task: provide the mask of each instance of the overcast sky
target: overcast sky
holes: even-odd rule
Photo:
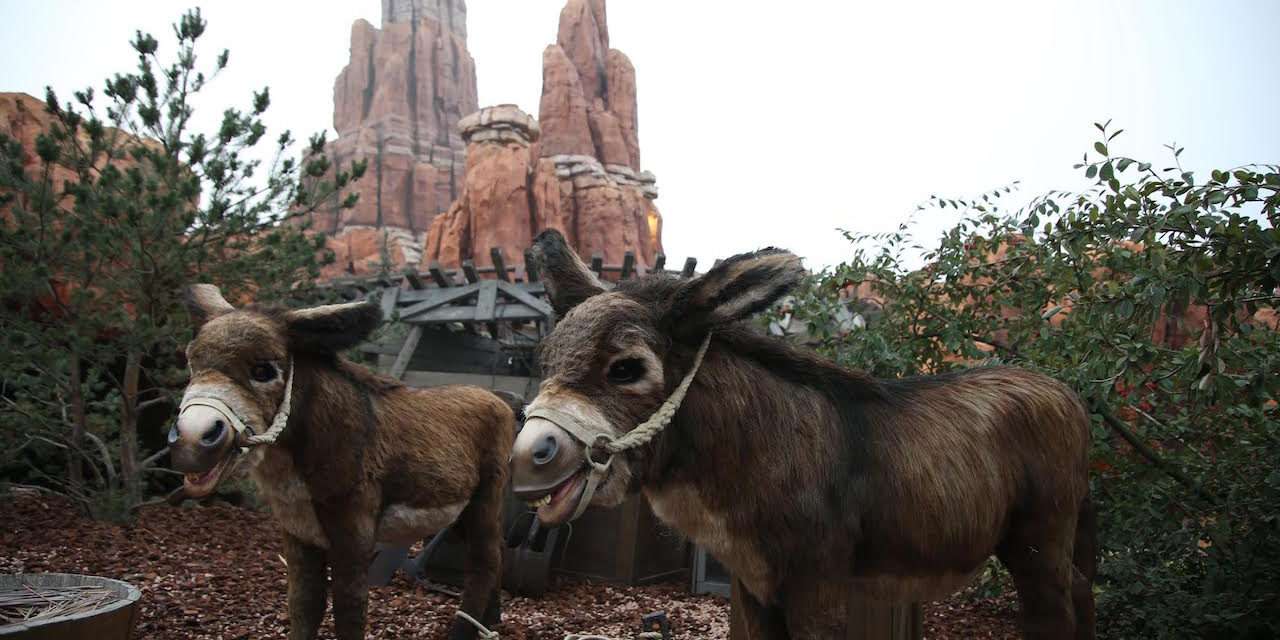
[[[969,196],[1021,179],[1023,199],[1053,188],[1081,188],[1083,179],[1071,167],[1096,138],[1092,123],[1110,118],[1126,130],[1112,150],[1161,162],[1163,143],[1185,145],[1184,166],[1204,169],[1280,160],[1280,4],[1277,0],[1107,2],[922,2],[612,0],[608,5],[611,45],[629,55],[637,69],[642,164],[658,176],[666,251],[674,263],[691,254],[703,261],[766,245],[792,248],[814,268],[841,261],[849,247],[834,229],[889,230],[931,195]],[[209,60],[223,47],[231,48],[231,65],[209,94],[211,106],[247,101],[251,90],[269,84],[273,100],[267,124],[305,134],[332,127],[332,80],[348,60],[350,25],[358,17],[380,24],[379,1],[212,0],[202,6],[209,25],[205,50]],[[0,91],[24,91],[40,97],[48,84],[65,95],[133,65],[127,42],[137,28],[155,33],[165,47],[173,43],[168,27],[190,3],[154,0],[0,0]],[[481,105],[513,102],[536,115],[541,83],[541,50],[554,40],[561,0],[473,0],[468,3],[469,49],[476,60]],[[927,214],[921,227],[929,237],[955,220],[950,210]]]

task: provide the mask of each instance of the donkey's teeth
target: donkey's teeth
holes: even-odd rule
[[[539,507],[547,505],[551,502],[551,496],[552,495],[548,494],[537,500],[528,501],[529,506],[534,507]]]

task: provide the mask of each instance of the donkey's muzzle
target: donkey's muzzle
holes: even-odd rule
[[[514,444],[511,461],[513,489],[518,496],[539,496],[550,491],[584,466],[583,446],[577,443],[570,434],[549,420],[534,417],[525,422]]]
[[[207,471],[225,459],[234,450],[235,431],[229,418],[211,407],[194,406],[183,411],[169,434],[171,462],[174,469],[181,472],[199,474]]]

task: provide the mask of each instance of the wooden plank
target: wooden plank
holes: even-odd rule
[[[460,287],[452,287],[445,289],[426,290],[427,295],[423,301],[401,309],[400,314],[401,321],[411,319],[423,313],[465,298],[476,293],[477,285],[467,285]]]
[[[462,264],[462,269],[465,277],[468,283],[475,283],[479,281],[479,275],[472,260],[465,260]]]
[[[625,280],[631,277],[633,273],[635,262],[635,254],[631,251],[624,252],[624,259],[621,267],[620,276],[620,280]]]
[[[491,258],[494,265],[494,270],[499,280],[510,282],[511,279],[507,271],[502,251],[500,247],[491,247],[490,252]]]
[[[477,322],[487,322],[493,320],[493,315],[497,305],[498,280],[486,280],[479,283],[477,302],[475,306],[473,320]]]
[[[403,377],[414,352],[422,336],[423,326],[412,326],[389,373],[392,378],[399,379]]]
[[[665,253],[657,253],[652,268],[650,269],[650,273],[661,272],[665,268],[666,258]]]
[[[681,278],[690,278],[694,275],[697,263],[696,257],[688,257],[685,262],[681,274]]]
[[[539,281],[539,275],[536,264],[533,258],[531,249],[525,249],[524,253],[526,280],[531,283]]]
[[[381,290],[381,307],[382,317],[384,321],[390,321],[398,300],[400,289],[399,287],[388,287]]]
[[[592,255],[590,268],[597,276],[601,276],[603,269],[603,257],[599,254]]]
[[[429,267],[429,272],[439,287],[443,288],[452,286],[452,280],[442,269],[439,263],[435,261],[432,261]]]
[[[499,290],[516,301],[542,313],[548,317],[552,316],[553,312],[549,304],[527,292],[519,284],[507,283],[499,283]]]
[[[441,324],[455,322],[469,323],[474,321],[475,311],[473,307],[467,306],[451,306],[437,308],[418,315],[410,321],[414,324]],[[499,304],[493,312],[493,320],[502,321],[517,321],[542,320],[546,317],[538,311],[529,308],[523,305],[507,304]]]

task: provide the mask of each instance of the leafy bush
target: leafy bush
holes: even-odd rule
[[[249,291],[275,297],[317,276],[323,239],[283,220],[306,215],[322,205],[354,206],[356,194],[341,194],[364,170],[363,162],[335,171],[323,154],[324,136],[312,137],[302,161],[293,157],[295,140],[287,130],[271,141],[261,118],[271,102],[267,88],[253,94],[246,107],[225,109],[216,131],[198,132],[192,126],[196,96],[227,66],[230,55],[224,50],[210,67],[198,65],[197,44],[207,25],[197,10],[186,13],[173,28],[176,44],[169,60],[161,60],[159,41],[139,31],[131,44],[138,57],[137,69],[107,79],[100,95],[88,87],[65,103],[49,88],[45,105],[51,124],[28,150],[16,141],[0,135],[0,328],[0,478],[37,483],[73,495],[91,512],[125,514],[143,498],[146,475],[164,455],[162,430],[155,428],[171,417],[185,376],[181,348],[191,335],[181,298],[182,286],[197,281],[220,283],[233,299]],[[274,156],[267,165],[258,155],[264,145]]]
[[[1255,164],[1198,177],[1180,167],[1181,148],[1170,147],[1173,167],[1161,168],[1110,152],[1118,132],[1098,124],[1102,137],[1077,167],[1096,183],[1084,193],[1051,192],[1012,212],[1002,208],[1007,188],[967,200],[932,197],[929,209],[960,211],[961,217],[917,267],[920,248],[909,223],[886,235],[846,235],[854,244],[853,259],[813,278],[792,306],[796,317],[807,322],[809,340],[835,360],[885,376],[900,376],[1003,361],[1042,370],[1074,386],[1094,412],[1091,490],[1100,510],[1101,555],[1097,591],[1101,637],[1196,637],[1267,638],[1280,636],[1280,452],[1280,340],[1275,309],[1280,299],[1280,168]]]

